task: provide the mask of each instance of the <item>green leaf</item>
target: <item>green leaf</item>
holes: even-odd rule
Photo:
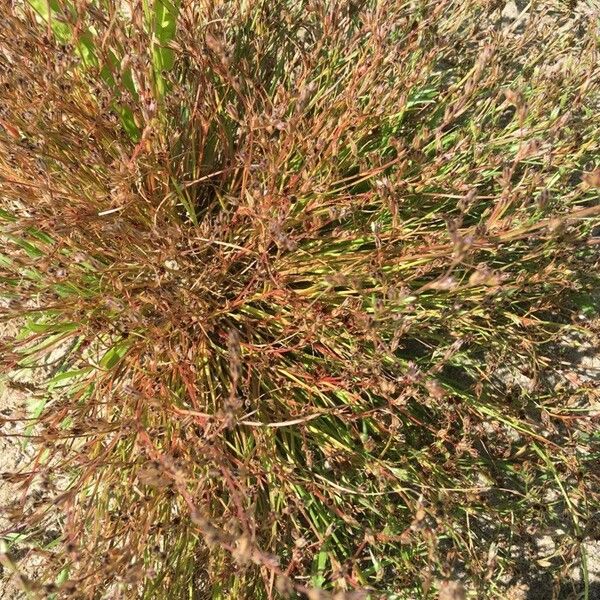
[[[66,567],[61,570],[56,579],[56,585],[60,585],[67,581],[69,577],[69,569],[70,568]]]
[[[12,266],[13,265],[13,261],[7,256],[3,254],[0,254],[0,267],[8,268]]]
[[[83,62],[86,67],[98,67],[98,60],[96,54],[96,49],[91,31],[87,31],[81,35],[77,43],[77,50]]]
[[[194,225],[198,225],[198,221],[195,209],[189,198],[176,180],[172,177],[172,182],[175,188],[178,197],[181,203],[185,209],[188,216]]]
[[[44,232],[38,229],[34,228],[28,228],[26,232],[33,237],[49,245],[54,243],[54,239]]]
[[[12,241],[21,248],[27,253],[29,257],[34,258],[38,258],[44,255],[44,252],[38,248],[33,244],[21,238],[10,235],[5,236]]]
[[[123,106],[118,105],[114,105],[115,110],[119,116],[122,124],[125,130],[131,139],[131,140],[135,142],[139,141],[141,134],[139,129],[135,122],[133,112],[130,108]]]
[[[28,0],[31,6],[46,23],[50,22],[50,28],[59,41],[63,43],[67,43],[71,41],[71,27],[70,25],[59,20],[56,15],[60,10],[60,6],[57,0]]]
[[[572,300],[581,311],[584,316],[588,317],[592,317],[598,314],[600,307],[600,303],[593,295],[586,293],[574,293],[572,296]]]
[[[110,369],[116,365],[123,357],[127,352],[129,348],[129,344],[125,343],[118,343],[112,347],[104,354],[99,363],[100,366],[106,369]]]
[[[314,573],[311,579],[311,585],[317,588],[321,588],[325,582],[325,578],[324,574],[326,569],[329,558],[328,554],[325,550],[321,550],[315,557],[313,560],[312,571]]]
[[[78,378],[87,374],[93,371],[93,367],[85,367],[85,368],[66,371],[58,374],[49,380],[48,383],[49,386],[56,386],[56,384]]]
[[[70,332],[74,331],[78,329],[79,325],[75,323],[42,323],[30,322],[24,327],[28,330],[33,333],[49,333]]]
[[[16,222],[17,218],[9,212],[3,209],[0,209],[0,219],[5,220],[11,222]]]
[[[157,90],[160,96],[164,96],[167,90],[167,85],[162,74],[165,71],[172,69],[174,65],[174,53],[172,49],[165,47],[175,36],[177,19],[179,11],[179,0],[172,2],[168,0],[155,0],[153,8],[153,28],[157,41],[153,48],[153,64],[156,78]]]

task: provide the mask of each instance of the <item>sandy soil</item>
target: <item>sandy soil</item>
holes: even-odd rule
[[[27,463],[27,453],[22,446],[18,437],[12,437],[22,429],[20,425],[10,422],[5,422],[0,437],[0,472],[16,472]],[[10,418],[20,414],[25,415],[28,392],[24,389],[20,390],[9,387],[6,380],[0,379],[0,417]],[[11,525],[11,521],[7,509],[19,496],[17,485],[0,478],[0,531],[4,530]],[[12,600],[25,597],[18,590],[18,584],[11,575],[9,568],[3,564],[0,568],[0,600]],[[6,327],[2,335],[7,335]]]

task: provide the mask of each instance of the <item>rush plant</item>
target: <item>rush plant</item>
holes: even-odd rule
[[[599,509],[598,434],[592,422],[595,386],[560,354],[566,345],[593,344],[597,332],[600,103],[597,18],[557,2],[534,2],[512,22],[501,16],[502,3],[468,0],[231,0],[34,0],[4,5],[0,29],[0,319],[18,324],[19,332],[0,341],[0,363],[10,385],[23,385],[32,394],[29,413],[2,417],[23,422],[21,436],[34,458],[20,473],[4,475],[15,490],[5,541],[19,539],[38,567],[21,581],[32,597],[187,599],[212,598],[429,598],[440,586],[462,599],[465,587],[478,598],[497,597],[533,553],[536,535],[562,528],[555,554],[543,565],[559,579],[578,560],[582,566],[584,592],[589,593],[585,549],[593,513]]]

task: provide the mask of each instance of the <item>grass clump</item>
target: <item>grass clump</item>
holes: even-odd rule
[[[559,3],[534,3],[518,21],[506,23],[494,1],[262,1],[33,1],[7,9],[0,25],[0,198],[2,318],[20,323],[21,333],[1,343],[2,368],[37,374],[25,437],[35,456],[19,478],[11,531],[28,537],[29,552],[43,561],[34,582],[24,582],[34,596],[101,598],[208,598],[349,597],[361,593],[373,598],[433,597],[439,581],[461,579],[479,598],[500,596],[502,578],[518,577],[517,549],[528,555],[536,533],[562,526],[562,541],[545,568],[559,575],[584,556],[588,522],[598,507],[598,436],[591,421],[594,386],[566,368],[558,353],[565,339],[591,341],[597,332],[599,137],[598,22]]]

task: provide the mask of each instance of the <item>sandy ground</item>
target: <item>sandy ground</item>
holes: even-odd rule
[[[18,442],[10,438],[0,437],[0,470],[10,472],[18,470],[25,461],[24,453]],[[0,382],[0,414],[7,416],[24,405],[26,398],[25,394],[9,390]],[[16,497],[16,486],[6,481],[0,481],[0,527],[1,531],[11,524],[7,517],[4,507],[10,504]],[[0,599],[5,600],[22,597],[17,590],[15,582],[11,581],[10,573],[6,567],[0,565]],[[16,428],[8,424],[3,427],[5,433],[10,434],[16,432]]]
[[[10,422],[5,422],[0,437],[0,472],[15,472],[27,464],[27,453],[20,443],[19,438],[11,436],[19,433],[21,426]],[[4,379],[0,379],[0,417],[10,418],[20,414],[25,414],[28,395],[27,390],[19,390],[10,388]],[[7,512],[7,507],[19,497],[16,484],[0,479],[0,532],[10,526],[11,522]],[[8,568],[0,564],[0,600],[11,600],[25,597],[18,590],[17,583],[13,579]],[[4,331],[0,330],[0,334],[6,335],[6,327]]]

